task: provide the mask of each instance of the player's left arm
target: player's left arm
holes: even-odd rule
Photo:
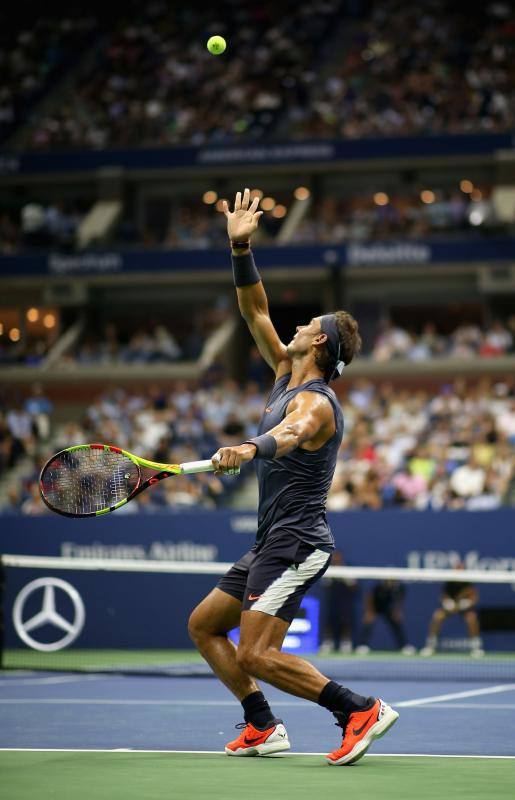
[[[304,445],[307,450],[315,450],[321,447],[335,432],[335,422],[333,409],[329,400],[321,393],[305,391],[296,395],[288,406],[287,413],[282,421],[268,432],[276,441],[277,448],[274,458],[281,458],[298,447]],[[257,451],[256,446],[250,442],[233,447],[220,448],[216,455],[220,457],[217,463],[217,471],[224,472],[237,468],[243,463],[253,459]]]

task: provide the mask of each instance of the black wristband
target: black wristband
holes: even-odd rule
[[[250,248],[250,240],[245,240],[247,241],[231,241],[231,248],[234,249],[246,249]]]
[[[232,262],[234,283],[236,287],[242,287],[255,284],[261,281],[261,277],[256,267],[252,253],[252,252],[240,255],[232,255]]]
[[[256,446],[256,452],[254,458],[269,459],[274,459],[277,449],[277,443],[274,437],[270,434],[263,434],[261,435],[245,441],[244,443],[249,443]]]

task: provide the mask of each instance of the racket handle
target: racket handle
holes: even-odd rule
[[[206,460],[188,462],[180,464],[181,472],[183,474],[192,474],[204,472],[214,471],[214,467],[210,459]]]
[[[213,465],[211,459],[191,462],[187,462],[179,465],[181,469],[181,474],[193,474],[197,473],[214,471],[216,469]],[[238,471],[232,474],[239,474],[240,470],[238,468]]]

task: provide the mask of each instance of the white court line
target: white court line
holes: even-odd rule
[[[99,675],[86,675],[80,676],[71,675],[67,676],[54,676],[35,678],[24,678],[0,679],[0,688],[19,684],[26,685],[42,685],[59,684],[86,681],[100,680],[105,676]]]
[[[423,704],[419,706],[412,706],[412,708],[416,708],[416,710],[423,710],[456,709],[490,710],[515,710],[515,704],[487,703],[443,703],[427,704]],[[395,707],[395,703],[390,704]]]
[[[236,701],[234,700],[219,701],[199,700],[185,700],[123,699],[108,699],[66,698],[0,698],[0,705],[5,704],[55,704],[100,705],[171,706],[197,706],[201,707],[208,706],[215,707],[226,706],[235,707]],[[307,701],[274,701],[274,706],[289,707],[313,707],[314,703]]]
[[[95,705],[128,706],[156,706],[199,707],[234,707],[235,701],[160,700],[131,699],[65,698],[0,698],[0,705]],[[423,710],[456,709],[489,710],[515,710],[515,704],[489,703],[450,703],[441,702],[433,704],[422,704],[418,706],[412,704],[411,707]],[[315,708],[314,704],[308,701],[274,701],[273,706],[284,707]],[[394,707],[402,704],[391,703]]]
[[[201,706],[221,707],[234,705],[234,700],[174,700],[124,699],[80,698],[0,698],[0,704],[57,704],[98,705],[129,705],[168,706]],[[457,704],[444,706],[444,701],[487,695],[515,690],[515,684],[505,684],[496,686],[402,701],[392,702],[391,705],[402,708],[411,707],[423,707],[430,704],[438,704],[442,707],[457,707],[487,708],[487,705],[469,704]],[[306,701],[275,700],[274,705],[285,707],[311,707],[313,703]],[[75,679],[71,675],[67,681],[66,677],[58,679],[49,678],[40,680],[60,682],[68,682]],[[505,703],[490,706],[494,708],[509,708]],[[100,679],[102,676],[87,676],[91,680]]]
[[[227,757],[223,751],[181,750],[164,750],[160,749],[152,750],[135,750],[127,748],[105,749],[41,748],[0,748],[0,752],[47,752],[52,753],[56,752],[69,753],[106,753],[111,754],[115,753],[146,754],[189,754],[212,755]],[[410,753],[368,753],[365,758],[374,757],[384,758],[393,757],[413,758],[417,757],[430,758],[451,758],[515,760],[515,756],[509,755],[479,755]],[[293,752],[295,753],[276,754],[275,757],[285,758],[303,756],[325,756],[327,753],[317,752]]]
[[[515,684],[504,684],[491,687],[439,695],[431,696],[393,703],[397,707],[403,707],[416,706],[428,703],[437,703],[441,701],[451,700],[497,693],[515,690]]]
[[[22,677],[26,675],[30,676],[34,676],[35,674],[34,670],[25,669],[23,670],[14,669],[16,670],[12,670],[11,674],[15,678]],[[3,668],[0,671],[4,672]],[[1,678],[0,681],[2,680]]]

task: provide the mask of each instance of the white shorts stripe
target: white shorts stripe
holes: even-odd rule
[[[297,569],[293,564],[289,567],[274,581],[270,585],[256,602],[248,610],[259,611],[272,615],[276,615],[296,589],[304,584],[316,575],[325,565],[330,557],[330,553],[317,549],[306,558]]]

